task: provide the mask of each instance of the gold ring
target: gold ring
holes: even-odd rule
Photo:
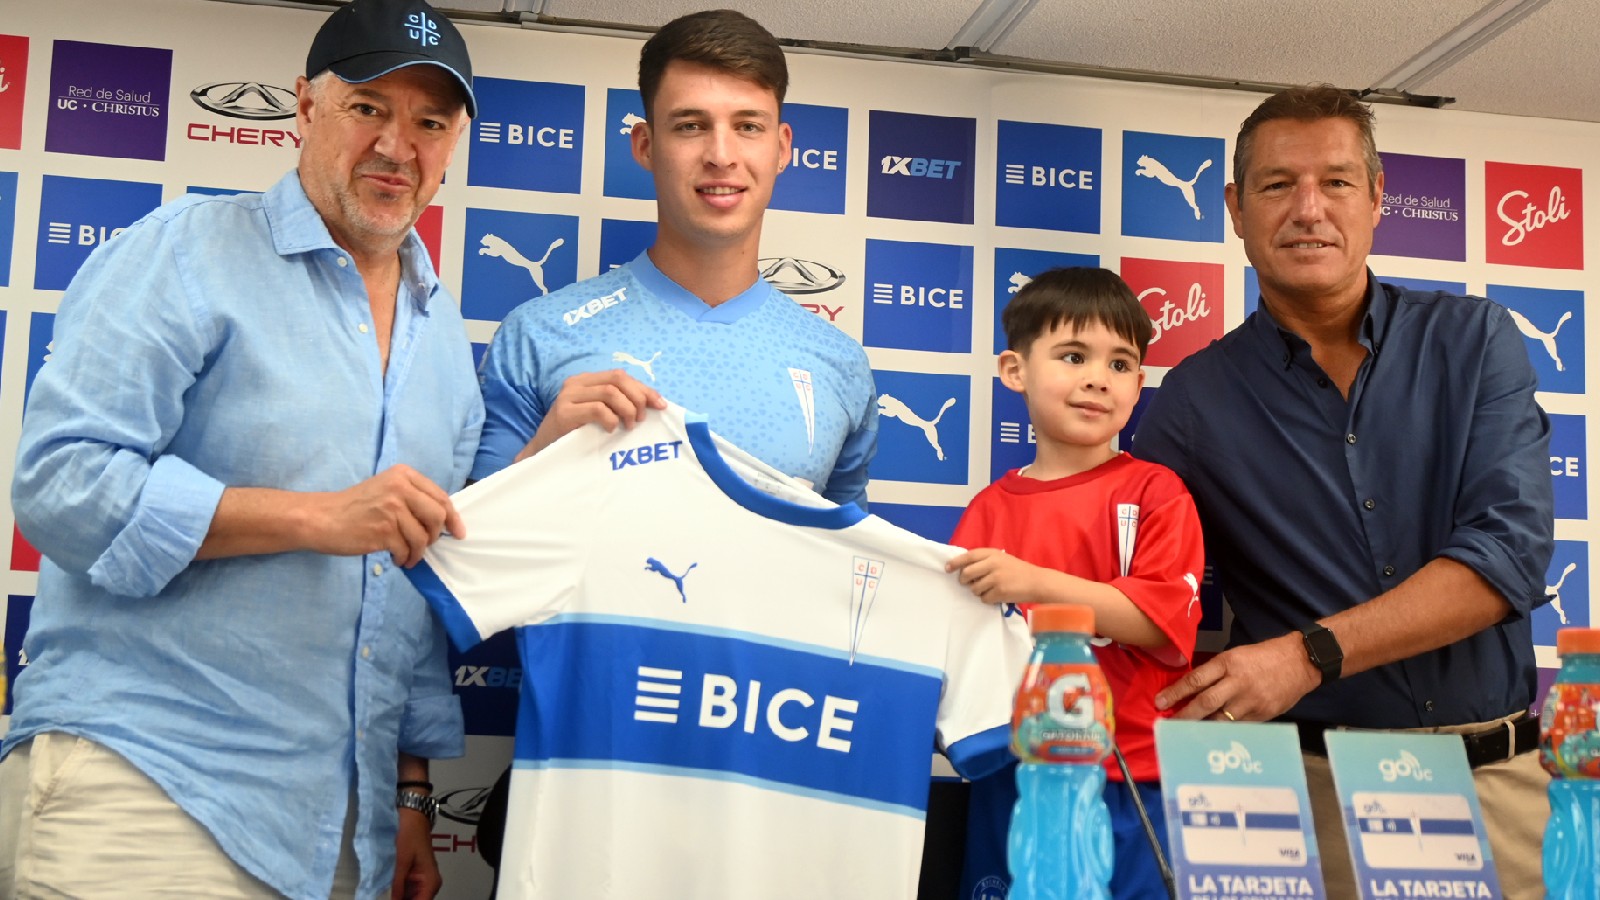
[[[1228,719],[1231,723],[1237,721],[1234,715],[1230,712],[1224,708],[1221,711],[1222,715]]]

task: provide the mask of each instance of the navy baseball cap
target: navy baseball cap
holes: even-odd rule
[[[472,69],[466,43],[452,22],[423,0],[353,0],[330,15],[314,37],[307,59],[306,74],[311,79],[328,69],[346,83],[366,83],[403,67],[421,64],[437,65],[453,75],[463,90],[467,115],[475,118],[477,110],[472,88]]]

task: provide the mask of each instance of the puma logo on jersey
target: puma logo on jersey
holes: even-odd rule
[[[681,602],[686,603],[687,599],[684,586],[684,580],[693,569],[697,567],[698,563],[693,563],[680,575],[674,574],[660,561],[650,556],[646,561],[646,570],[656,573],[673,582],[681,598]]]
[[[878,406],[880,415],[889,418],[896,419],[920,430],[936,454],[937,459],[942,461],[946,458],[940,442],[937,426],[947,410],[956,403],[956,398],[952,397],[946,400],[932,420],[924,419],[914,411],[903,401],[885,392],[878,397]]]
[[[641,360],[624,351],[617,351],[612,354],[612,361],[635,366],[643,370],[651,381],[655,381],[655,377],[652,366],[663,354],[659,350],[647,360]]]

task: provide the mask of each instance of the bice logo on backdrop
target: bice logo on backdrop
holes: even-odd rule
[[[1223,139],[1126,131],[1123,135],[1122,234],[1127,235],[1189,241],[1221,243],[1223,239],[1225,146]]]
[[[1513,322],[1525,339],[1530,359],[1538,377],[1538,389],[1542,391],[1575,394],[1585,393],[1585,350],[1584,291],[1545,289],[1490,284],[1486,294],[1506,308]]]
[[[874,110],[869,112],[868,216],[973,224],[976,119],[924,115]]]
[[[770,208],[816,213],[841,214],[845,212],[845,183],[848,140],[848,109],[842,108],[790,103],[783,106],[782,119],[791,125],[794,136],[789,164],[775,181]]]
[[[1099,180],[1102,132],[1098,129],[1058,125],[1004,121],[998,122],[998,150],[1000,162],[996,184],[996,225],[1089,233],[1100,231]]]
[[[966,484],[968,480],[968,439],[970,427],[970,376],[961,375],[929,374],[873,370],[878,395],[879,425],[879,451],[873,462],[874,479],[944,484]]]
[[[110,157],[161,160],[165,158],[167,104],[169,99],[172,54],[171,50],[58,40],[54,42],[50,81],[50,97],[45,144],[46,151]]]
[[[1557,631],[1562,628],[1590,626],[1591,620],[1589,602],[1590,569],[1587,542],[1556,540],[1552,560],[1545,574],[1543,595],[1547,602],[1534,610],[1532,619],[1534,643],[1538,645],[1549,646],[1554,645]]]
[[[1394,153],[1381,153],[1385,182],[1382,200],[1382,220],[1374,235],[1372,252],[1378,254],[1460,261],[1465,261],[1466,226],[1464,212],[1466,193],[1464,159],[1431,157]]]
[[[1488,208],[1485,215],[1486,259],[1488,263],[1563,269],[1583,269],[1582,169],[1487,162],[1485,170],[1485,191]]]
[[[83,262],[96,247],[115,236],[161,203],[161,186],[156,184],[45,175],[43,179],[40,208],[34,287],[41,290],[64,290]]]
[[[866,250],[867,301],[864,312],[863,343],[869,346],[942,352],[971,353],[973,265],[973,249],[967,246],[868,240]]]
[[[991,434],[990,447],[991,453],[990,482],[997,480],[1008,471],[1033,463],[1037,449],[1036,436],[1023,395],[1009,388],[996,376],[992,381]]]
[[[468,208],[466,218],[462,292],[463,315],[467,318],[498,321],[523,301],[540,298],[576,280],[578,219],[573,217]]]
[[[1550,471],[1553,479],[1554,499],[1554,516],[1558,519],[1587,519],[1587,496],[1585,420],[1584,416],[1550,414],[1549,418],[1551,427],[1550,444]]]
[[[994,279],[992,287],[993,335],[993,351],[997,355],[1007,349],[1007,341],[1001,319],[1003,312],[1013,297],[1037,275],[1052,268],[1061,267],[1093,267],[1099,265],[1098,256],[1024,249],[997,248],[995,252]]]
[[[28,57],[28,38],[21,36],[0,34],[0,149],[20,149]]]
[[[578,85],[479,77],[474,80],[474,92],[480,106],[479,117],[472,124],[472,141],[467,177],[468,185],[499,187],[575,194],[580,190],[585,87]]]
[[[1164,367],[1171,366],[1222,336],[1223,268],[1220,264],[1175,262],[1124,257],[1120,274],[1133,290],[1153,322],[1153,332],[1144,365]]]
[[[646,122],[642,98],[636,89],[611,88],[607,92],[606,126],[602,138],[604,150],[604,182],[603,191],[606,196],[650,200],[656,199],[652,175],[635,161],[632,154],[631,135],[634,125]]]

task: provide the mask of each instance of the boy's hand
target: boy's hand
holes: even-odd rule
[[[968,587],[978,598],[987,603],[1032,603],[1038,599],[1042,570],[1038,567],[993,548],[980,548],[967,551],[947,562],[945,568],[947,572],[959,572],[960,583]]]

